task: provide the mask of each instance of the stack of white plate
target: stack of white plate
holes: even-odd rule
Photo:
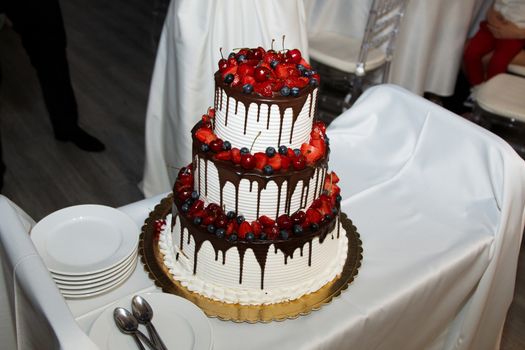
[[[139,234],[139,228],[132,219],[121,211],[110,207],[98,205],[78,205],[54,212],[37,223],[31,231],[32,240],[63,296],[67,298],[85,298],[108,292],[126,280],[134,271],[137,261],[137,253]]]

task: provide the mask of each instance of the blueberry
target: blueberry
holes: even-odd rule
[[[232,74],[227,74],[224,79],[224,83],[229,84],[234,81],[234,75]]]
[[[207,230],[208,232],[213,234],[214,232],[215,234],[215,229],[216,229],[214,225],[213,224],[210,224],[207,226]]]
[[[267,147],[266,152],[265,152],[267,156],[271,158],[272,157],[276,154],[276,152],[275,148],[270,146],[271,147]]]
[[[237,62],[241,63],[247,60],[246,56],[242,54],[237,57]]]
[[[237,241],[238,237],[237,238],[237,234],[234,233],[230,235],[228,239],[229,241],[233,242]]]
[[[266,240],[267,238],[267,234],[265,232],[261,232],[259,239],[262,240]]]
[[[190,207],[190,205],[186,203],[184,203],[181,207],[182,212],[186,213],[187,212],[189,211]]]
[[[300,71],[302,72],[306,70],[306,68],[301,64],[297,64],[296,68]]]
[[[243,93],[248,94],[252,93],[253,89],[253,86],[251,84],[247,83],[248,84],[243,85],[242,89]]]
[[[331,215],[330,214],[326,214],[323,219],[324,221],[328,221],[332,219]]]
[[[308,77],[310,77],[312,75],[312,71],[310,70],[304,70],[303,72],[302,70],[302,75]]]
[[[272,166],[268,164],[263,167],[263,173],[267,175],[272,175],[274,171]]]
[[[236,217],[236,212],[232,211],[228,211],[226,216],[227,216],[228,219],[232,219]]]
[[[194,201],[195,200],[199,198],[199,193],[197,191],[193,191],[191,195],[191,197]]]
[[[333,207],[335,208],[332,208],[332,215],[335,215],[333,216],[337,215],[337,211],[338,213],[337,208]]]
[[[282,96],[286,96],[290,95],[291,90],[290,89],[288,86],[285,86],[281,88],[280,93]]]
[[[276,60],[272,60],[270,63],[271,68],[274,69],[279,63],[280,62]]]
[[[193,223],[196,225],[200,225],[202,222],[202,218],[200,216],[196,216],[195,218],[194,216]]]
[[[287,240],[289,238],[289,234],[287,230],[280,230],[280,238],[284,240]]]
[[[339,202],[341,202],[342,198],[342,196],[338,194],[336,197],[336,201]]]
[[[206,152],[210,151],[209,150],[209,146],[206,144],[202,144],[201,147],[201,151]]]
[[[194,199],[190,197],[191,198],[186,199],[186,201],[184,203],[188,205],[190,208],[191,206],[195,200]]]
[[[315,87],[319,85],[318,80],[315,78],[310,78],[309,83],[310,85]]]
[[[238,224],[240,225],[241,223],[245,221],[245,219],[243,215],[238,215],[236,219]]]
[[[329,195],[329,191],[325,189],[326,190],[323,190],[321,194],[324,195]]]
[[[235,58],[235,53],[233,52],[231,52],[228,57],[229,58]]]
[[[293,87],[290,91],[290,95],[294,97],[298,96],[300,92],[300,89],[297,87]]]
[[[251,242],[252,241],[255,239],[255,236],[253,232],[248,232],[246,235],[246,240]]]
[[[231,143],[228,141],[224,141],[223,144],[223,149],[227,151],[231,149]]]
[[[249,149],[247,147],[243,147],[240,149],[240,153],[241,155],[248,154],[250,153]]]
[[[297,148],[293,150],[295,155],[296,156],[302,155],[301,154],[301,153],[300,149],[297,149]]]
[[[287,146],[281,145],[280,147],[279,145],[278,152],[282,155],[286,155],[288,154],[288,150]]]
[[[219,238],[223,238],[225,236],[226,230],[224,228],[220,228],[215,231],[215,235]]]
[[[315,231],[319,230],[319,225],[315,223],[312,223],[310,226],[311,230],[315,232]]]
[[[302,235],[303,233],[303,229],[301,225],[294,225],[293,227],[293,231],[294,235]]]

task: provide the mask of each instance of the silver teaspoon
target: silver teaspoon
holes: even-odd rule
[[[141,350],[145,350],[144,346],[142,345],[141,340],[152,350],[158,350],[144,334],[138,330],[138,322],[136,318],[127,310],[121,307],[114,308],[113,316],[116,324],[120,331],[126,334],[132,335],[137,345]]]
[[[154,326],[151,321],[153,317],[153,310],[149,303],[141,296],[138,295],[133,297],[132,302],[132,311],[134,315],[138,322],[145,325],[152,340],[155,345],[161,350],[168,350]]]

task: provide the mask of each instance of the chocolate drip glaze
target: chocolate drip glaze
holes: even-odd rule
[[[229,109],[229,98],[232,97],[236,101],[235,110],[235,115],[237,115],[237,106],[240,101],[244,106],[244,121],[243,134],[246,135],[248,120],[249,107],[253,103],[257,105],[257,123],[260,119],[261,104],[266,104],[268,107],[267,124],[266,128],[269,129],[271,105],[275,104],[279,107],[280,122],[278,142],[277,146],[281,145],[284,118],[285,112],[288,108],[292,108],[292,125],[290,131],[290,135],[289,142],[292,142],[294,127],[300,112],[307,101],[310,100],[309,113],[309,117],[312,118],[312,105],[314,101],[313,94],[316,88],[312,86],[308,86],[300,90],[299,96],[293,97],[287,97],[278,95],[271,97],[264,97],[253,94],[244,94],[241,89],[233,88],[223,82],[222,78],[220,73],[215,73],[215,89],[220,91],[220,100],[219,109],[222,110],[222,106],[223,92],[226,96],[226,107],[224,125],[227,126]]]
[[[190,220],[179,214],[180,210],[179,203],[175,203],[173,209],[173,215],[177,217],[180,221],[180,232],[181,252],[184,232],[188,232],[188,241],[191,241],[190,235],[195,243],[193,258],[193,273],[197,273],[198,254],[204,242],[209,241],[215,252],[215,259],[217,262],[219,252],[222,252],[223,258],[223,264],[225,264],[226,252],[233,247],[237,247],[240,262],[239,271],[239,284],[242,284],[243,279],[244,261],[245,254],[247,249],[252,250],[261,270],[261,289],[264,289],[264,280],[267,257],[270,246],[274,246],[275,254],[279,251],[283,253],[286,265],[288,258],[293,259],[293,253],[298,249],[301,251],[301,257],[305,245],[308,244],[309,248],[308,266],[311,266],[312,244],[313,239],[318,237],[321,245],[329,232],[334,231],[335,225],[339,225],[339,215],[326,222],[321,224],[319,230],[315,232],[308,232],[301,236],[295,236],[287,240],[265,241],[257,241],[251,242],[241,241],[231,242],[224,238],[220,238],[212,234],[208,233],[204,227],[195,226]]]

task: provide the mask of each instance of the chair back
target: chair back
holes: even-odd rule
[[[395,44],[399,29],[400,24],[406,8],[407,0],[373,0],[366,26],[356,66],[356,76],[364,76],[366,73],[366,62],[369,51],[373,49],[384,48],[386,61],[384,67],[382,82],[387,82],[389,73],[391,62],[395,48]]]
[[[72,315],[64,299],[52,279],[48,270],[36,250],[29,236],[29,231],[34,222],[20,209],[5,197],[0,194],[0,318],[1,322],[0,331],[0,347],[7,349],[81,349],[99,349],[79,327]]]

